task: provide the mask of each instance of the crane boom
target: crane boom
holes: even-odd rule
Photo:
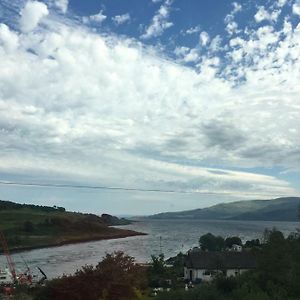
[[[15,282],[17,279],[15,268],[15,265],[11,257],[9,250],[8,245],[3,232],[0,229],[0,242],[2,245],[3,250],[4,254],[6,257],[9,269],[9,270],[11,273],[14,280]]]

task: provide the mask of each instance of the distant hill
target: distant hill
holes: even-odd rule
[[[129,221],[108,215],[104,213],[101,217],[93,214],[87,214],[71,212],[66,211],[63,207],[54,207],[20,204],[8,201],[0,201],[0,230],[4,232],[6,239],[11,250],[19,250],[51,246],[95,240],[118,238],[137,235],[141,234],[133,231],[110,227],[112,225],[125,225],[130,223]],[[0,253],[2,250],[0,243]]]
[[[279,198],[270,200],[259,200],[241,201],[229,203],[224,203],[212,206],[207,208],[191,210],[187,211],[162,213],[151,216],[148,218],[157,219],[207,219],[230,220],[254,220],[277,221],[300,221],[299,215],[300,197],[287,197],[283,198]]]

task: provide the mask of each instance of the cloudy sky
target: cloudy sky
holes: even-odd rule
[[[220,202],[249,199],[266,199],[300,194],[300,0],[259,0],[255,1],[181,0],[50,0],[44,1],[0,0],[0,182],[0,198],[23,202],[51,205],[61,205],[73,210],[127,214],[143,214],[203,207]],[[169,193],[111,190],[81,189],[6,185],[3,182],[36,183],[120,187],[132,189],[174,191]]]

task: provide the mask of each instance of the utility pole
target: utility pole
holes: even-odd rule
[[[160,235],[160,254],[163,254],[162,249],[162,237]]]

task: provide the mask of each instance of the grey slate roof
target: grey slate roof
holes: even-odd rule
[[[254,255],[250,252],[213,252],[195,251],[191,251],[187,256],[185,262],[185,267],[192,269],[219,270],[228,269],[252,269],[256,268],[256,260]]]

